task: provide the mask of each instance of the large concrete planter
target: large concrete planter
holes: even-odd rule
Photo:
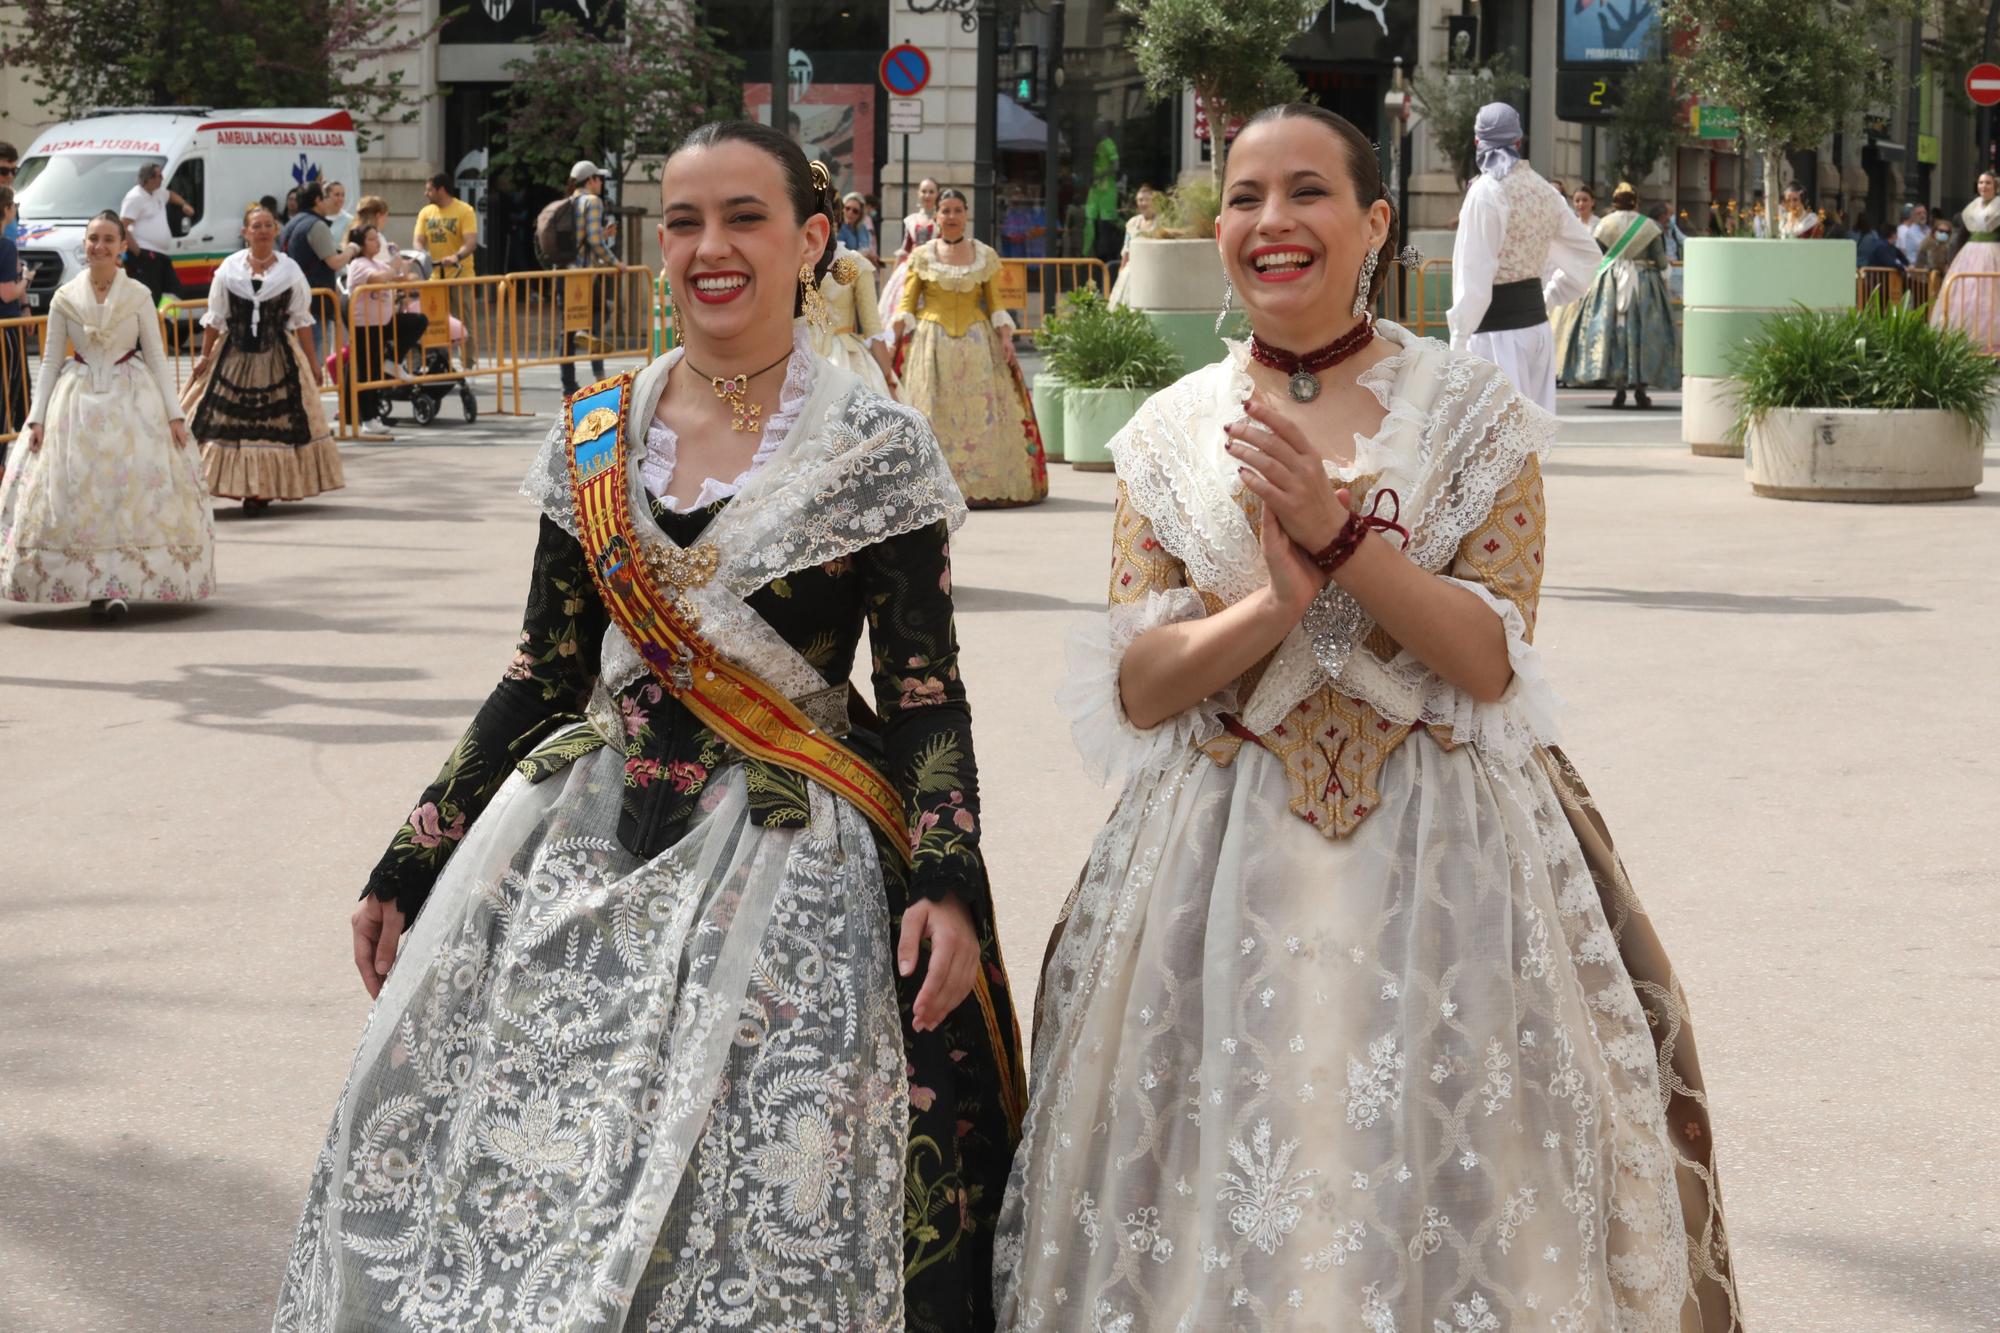
[[[1121,303],[1140,309],[1181,355],[1188,370],[1219,361],[1225,350],[1214,324],[1224,298],[1225,276],[1218,247],[1213,239],[1139,239],[1132,240]],[[1231,337],[1244,336],[1247,327],[1239,308],[1222,330]]]
[[[1064,431],[1066,459],[1078,471],[1113,471],[1114,466],[1107,447],[1109,441],[1132,417],[1153,391],[1149,389],[1084,389],[1071,386],[1063,394]]]
[[[1038,425],[1041,431],[1046,462],[1066,462],[1063,401],[1066,384],[1060,376],[1050,371],[1042,371],[1034,375],[1031,382],[1031,399]]]
[[[1741,457],[1743,450],[1727,437],[1736,417],[1734,395],[1729,379],[1736,351],[1772,318],[1801,306],[1816,309],[1847,309],[1853,306],[1855,285],[1854,247],[1851,242],[1697,237],[1687,242],[1684,273],[1683,381],[1682,440],[1699,456]]]
[[[1745,472],[1755,494],[1778,499],[1870,503],[1942,501],[1971,498],[1984,475],[1983,443],[1963,416],[1941,410],[1773,409],[1746,433]]]

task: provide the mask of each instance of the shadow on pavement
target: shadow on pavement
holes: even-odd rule
[[[1616,477],[1681,477],[1687,475],[1684,471],[1630,464],[1585,464],[1550,461],[1542,464],[1541,470],[1544,476],[1571,476],[1595,478]]]
[[[295,1220],[304,1198],[309,1162],[299,1162],[298,1180],[284,1186],[230,1163],[224,1141],[197,1157],[172,1152],[134,1137],[114,1145],[90,1149],[56,1138],[13,1138],[5,1148],[9,1252],[21,1270],[0,1296],[0,1324],[22,1330],[120,1331],[249,1329],[268,1325],[290,1236],[277,1219]]]
[[[1104,608],[1101,603],[1076,601],[1029,591],[987,588],[955,582],[952,592],[954,609],[958,612],[1053,611],[1082,611],[1101,612]]]
[[[1060,496],[1052,496],[1039,504],[1029,507],[1030,512],[1039,514],[1093,512],[1109,514],[1115,512],[1115,503],[1110,500],[1099,501]]]
[[[1931,608],[1880,597],[1827,595],[1740,594],[1702,590],[1641,590],[1601,587],[1566,587],[1545,583],[1541,595],[1575,601],[1621,604],[1650,609],[1693,611],[1733,614],[1763,614],[1816,616],[1859,615],[1927,611]]]
[[[1990,1315],[1993,1303],[1992,1246],[1973,1237],[1899,1243],[1876,1236],[1866,1239],[1843,1233],[1762,1231],[1757,1238],[1760,1244],[1778,1247],[1823,1263],[1828,1270],[1880,1293],[1889,1293],[1909,1314],[1923,1313],[1922,1322],[1904,1326],[1939,1333],[1991,1329]],[[1746,1312],[1756,1321],[1757,1311]]]
[[[438,740],[456,736],[483,700],[423,699],[397,693],[350,696],[293,688],[287,681],[307,685],[393,685],[427,678],[427,673],[412,668],[327,666],[300,664],[192,664],[182,667],[176,679],[129,682],[98,682],[10,676],[0,678],[0,687],[13,686],[115,696],[171,705],[177,710],[174,720],[185,725],[251,734],[270,734],[337,744],[396,743],[418,738],[420,727],[387,721],[377,724],[287,722],[273,715],[290,708],[319,708],[408,719],[450,719],[450,725],[430,729]]]

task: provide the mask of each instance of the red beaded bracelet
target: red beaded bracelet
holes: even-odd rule
[[[1371,531],[1393,532],[1399,535],[1402,547],[1407,549],[1410,534],[1400,523],[1400,497],[1395,490],[1385,487],[1373,492],[1367,513],[1352,512],[1332,541],[1309,558],[1329,578],[1358,550],[1362,542]],[[1385,498],[1394,506],[1392,516],[1384,517],[1378,512]]]

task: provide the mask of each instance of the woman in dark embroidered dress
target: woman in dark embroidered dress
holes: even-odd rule
[[[752,671],[888,779],[909,832],[901,848],[831,787],[734,749],[692,710],[700,689],[649,667],[592,570],[564,426],[551,435],[524,488],[544,509],[520,644],[501,681],[377,865],[355,920],[356,964],[377,1004],[315,1175],[274,1323],[278,1330],[690,1329],[989,1330],[992,1232],[1021,1113],[1020,1053],[979,845],[979,796],[952,615],[947,537],[965,508],[924,420],[812,355],[792,316],[829,261],[832,196],[791,140],[738,122],[699,130],[667,163],[661,244],[685,323],[674,350],[625,386],[609,381],[572,399],[577,449],[598,438],[588,406],[621,389],[638,558],[730,665]],[[866,623],[878,721],[846,687]]]
[[[299,500],[345,486],[341,463],[318,392],[323,371],[314,341],[311,292],[300,266],[276,249],[277,225],[272,214],[259,204],[246,211],[243,234],[247,246],[219,265],[209,293],[201,355],[181,400],[195,438],[201,442],[208,487],[215,496],[241,499],[246,513],[258,513],[274,499]]]

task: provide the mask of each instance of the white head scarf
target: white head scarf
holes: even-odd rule
[[[1478,165],[1482,173],[1496,180],[1504,179],[1520,157],[1518,146],[1524,135],[1518,112],[1508,104],[1496,102],[1487,104],[1479,110],[1475,123],[1475,135]]]

